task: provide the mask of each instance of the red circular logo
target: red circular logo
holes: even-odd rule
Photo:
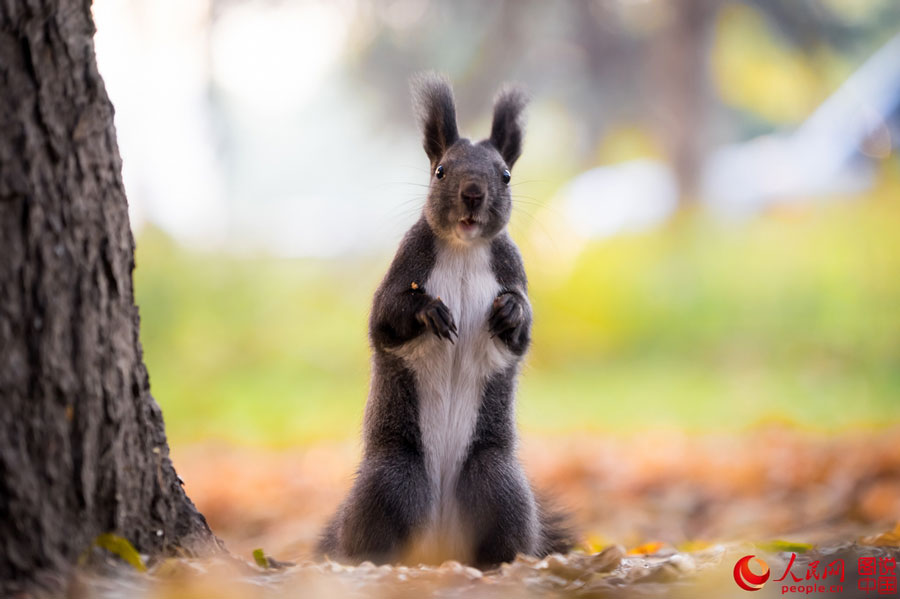
[[[742,557],[735,565],[734,570],[734,578],[736,583],[743,589],[749,591],[758,591],[768,579],[770,575],[770,570],[766,562],[752,555]],[[757,563],[761,570],[759,574],[753,572],[750,568],[750,564],[751,560]]]

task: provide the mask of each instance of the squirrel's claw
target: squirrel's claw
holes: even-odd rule
[[[523,324],[525,320],[525,312],[518,297],[510,293],[506,293],[497,297],[493,304],[493,310],[488,322],[492,338],[506,333],[517,328]]]
[[[453,343],[458,335],[458,330],[448,307],[438,298],[434,298],[422,310],[420,317],[428,329],[439,338],[446,339]]]

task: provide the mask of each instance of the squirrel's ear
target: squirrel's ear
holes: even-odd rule
[[[507,165],[510,169],[521,154],[524,134],[524,111],[528,101],[528,95],[522,88],[512,86],[502,88],[494,101],[494,111],[490,137],[490,141],[500,153]]]
[[[459,139],[453,95],[449,80],[446,76],[428,72],[413,77],[411,83],[414,105],[423,135],[423,145],[425,150],[434,168],[446,150]]]

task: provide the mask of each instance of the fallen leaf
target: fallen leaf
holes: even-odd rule
[[[860,541],[861,544],[875,546],[900,547],[900,522],[898,522],[894,529],[891,531],[863,538]]]
[[[713,545],[713,544],[707,541],[699,540],[687,540],[677,545],[677,549],[682,552],[688,553],[705,550]]]
[[[269,565],[268,561],[264,553],[263,549],[258,548],[253,550],[252,554],[255,562],[260,568],[268,569]]]
[[[592,533],[587,536],[582,547],[586,553],[592,554],[600,552],[611,543],[609,541],[598,533]]]
[[[761,550],[773,553],[783,552],[800,553],[804,553],[812,549],[813,545],[808,543],[796,542],[781,540],[774,540],[772,541],[754,543],[755,546]]]
[[[626,553],[629,555],[651,555],[656,553],[666,545],[662,542],[648,542],[633,548]]]
[[[110,533],[104,533],[94,539],[93,544],[106,550],[116,555],[128,563],[137,570],[144,573],[147,569],[139,554],[130,541],[121,536]]]

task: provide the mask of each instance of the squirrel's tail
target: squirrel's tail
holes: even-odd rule
[[[567,512],[547,503],[546,499],[538,498],[539,521],[541,529],[537,555],[541,557],[554,553],[566,553],[572,550],[577,542],[577,536],[570,516]]]

